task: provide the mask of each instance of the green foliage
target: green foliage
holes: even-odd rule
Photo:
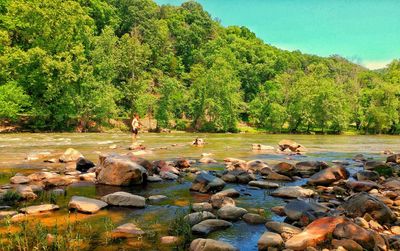
[[[0,86],[0,118],[17,119],[19,114],[20,113],[30,106],[29,96],[25,94],[25,92],[23,88],[19,86],[14,82],[10,82]]]
[[[376,72],[367,70],[338,56],[326,58],[294,52],[284,51],[266,44],[246,27],[223,27],[206,12],[198,2],[190,1],[178,6],[159,6],[152,0],[0,0],[0,119],[17,120],[22,115],[29,116],[32,129],[47,130],[88,130],[97,125],[110,126],[112,119],[120,117],[131,117],[133,113],[156,118],[158,127],[187,128],[186,121],[191,121],[191,129],[216,132],[236,131],[241,118],[251,126],[274,132],[302,132],[341,133],[349,128],[368,133],[400,133],[400,61],[393,61],[387,69]]]

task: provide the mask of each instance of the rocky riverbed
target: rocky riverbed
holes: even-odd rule
[[[18,232],[17,225],[25,221],[43,221],[48,226],[54,225],[54,220],[73,214],[76,222],[86,222],[90,217],[95,224],[92,231],[101,234],[91,248],[99,250],[104,247],[98,239],[110,238],[107,248],[111,250],[121,247],[140,250],[171,249],[178,247],[193,250],[382,250],[400,250],[400,244],[400,179],[396,177],[399,170],[400,156],[388,151],[373,157],[369,154],[361,154],[325,161],[306,151],[307,147],[288,140],[278,142],[274,145],[248,144],[248,148],[271,159],[244,159],[233,156],[220,159],[206,152],[196,158],[154,159],[155,154],[144,146],[134,145],[125,147],[130,149],[123,153],[98,153],[97,158],[87,157],[76,148],[67,148],[63,153],[47,152],[27,152],[26,162],[45,162],[47,168],[31,170],[15,174],[1,187],[2,207],[0,217]],[[108,215],[112,222],[107,228],[99,219]],[[49,233],[45,241],[50,244],[57,239],[56,234]],[[90,248],[82,244],[82,249]],[[110,150],[115,146],[109,144]],[[208,150],[206,146],[200,150]]]

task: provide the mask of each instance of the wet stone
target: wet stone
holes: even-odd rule
[[[133,238],[145,234],[145,232],[134,224],[132,223],[127,223],[118,227],[111,232],[111,237],[114,238]]]
[[[246,223],[251,224],[264,224],[266,222],[266,218],[258,214],[250,213],[245,213],[247,214],[243,215],[243,219]]]
[[[146,199],[144,197],[125,192],[119,191],[121,192],[116,192],[102,197],[101,200],[107,203],[108,204],[116,206],[123,206],[138,207],[142,208],[145,207],[146,203]]]
[[[203,211],[212,211],[213,208],[211,204],[207,202],[203,202],[199,203],[193,203],[192,208],[192,210],[196,212]]]
[[[231,227],[232,225],[233,224],[229,222],[224,220],[214,219],[207,219],[209,220],[205,220],[193,226],[192,229],[193,234],[202,235],[204,236],[207,235],[212,232],[225,229]]]
[[[20,209],[20,212],[27,214],[35,214],[40,213],[57,210],[59,209],[59,206],[52,204],[45,204],[41,205],[36,205],[23,208]]]
[[[95,213],[99,211],[101,209],[107,206],[107,203],[103,202],[104,201],[84,197],[78,196],[73,196],[70,201],[68,205],[69,208],[78,210],[79,212],[88,213]]]
[[[157,203],[166,199],[167,199],[167,196],[163,195],[151,195],[153,196],[149,196],[148,199],[150,203]]]
[[[191,226],[195,225],[205,220],[210,219],[216,219],[216,216],[210,212],[205,211],[203,212],[197,212],[189,214],[184,217],[184,220],[188,222]]]

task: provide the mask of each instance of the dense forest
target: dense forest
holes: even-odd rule
[[[400,61],[393,61],[385,70],[371,71],[335,55],[327,58],[282,50],[267,44],[245,27],[224,27],[203,10],[200,4],[190,1],[178,6],[159,6],[151,0],[0,0],[0,119],[10,121],[18,121],[28,118],[27,127],[40,130],[72,130],[79,125],[89,130],[122,118],[129,118],[135,113],[156,119],[159,128],[171,128],[213,132],[235,132],[241,123],[272,132],[323,132],[338,133],[348,130],[356,130],[362,133],[400,133]]]

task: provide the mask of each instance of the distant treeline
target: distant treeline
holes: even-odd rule
[[[28,126],[42,130],[70,130],[78,126],[107,125],[112,118],[129,117],[134,113],[155,118],[159,128],[190,129],[213,132],[237,131],[238,122],[245,122],[252,126],[275,132],[297,132],[316,131],[341,133],[349,128],[368,133],[399,133],[400,61],[393,61],[386,70],[371,71],[337,56],[326,58],[304,54],[298,51],[288,52],[266,44],[245,27],[224,27],[205,12],[200,4],[190,1],[179,7],[169,6],[159,6],[151,0],[0,0],[0,119],[18,121],[22,115],[31,118]]]

